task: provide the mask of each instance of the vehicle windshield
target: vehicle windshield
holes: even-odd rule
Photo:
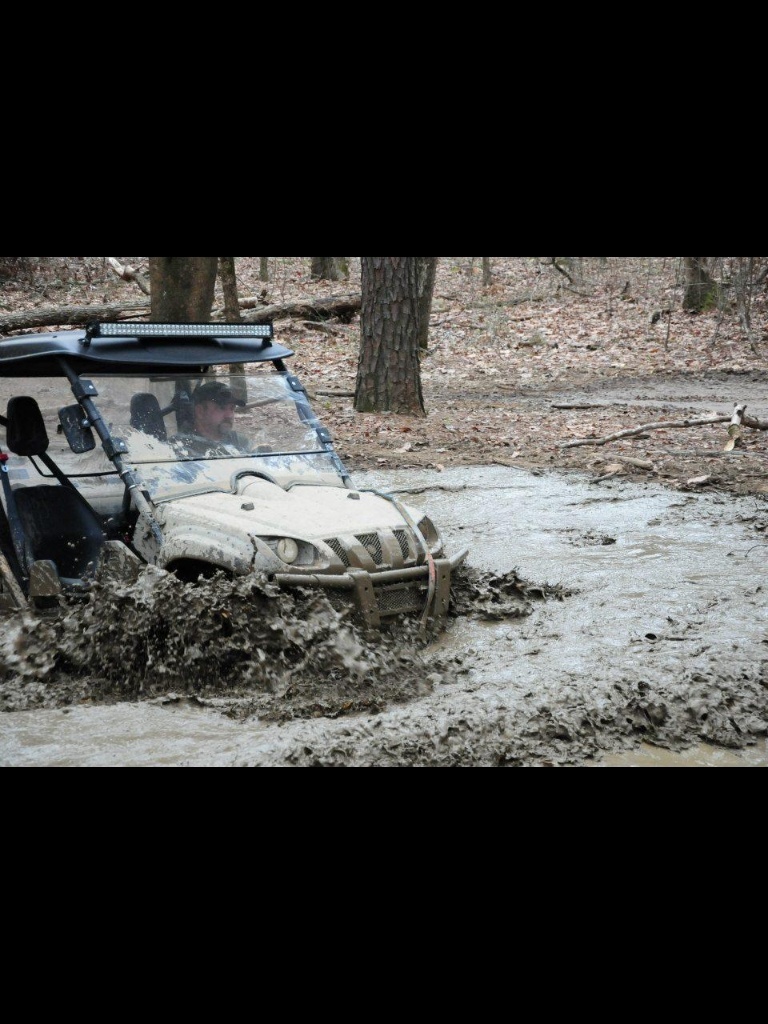
[[[136,469],[155,499],[183,490],[230,488],[233,474],[256,472],[289,487],[294,482],[340,483],[339,460],[318,433],[321,428],[300,385],[290,373],[265,369],[252,373],[209,373],[195,377],[186,375],[138,376],[87,375],[97,391],[93,401],[113,441],[124,443],[124,459]],[[95,448],[87,451],[72,451],[58,413],[75,402],[67,378],[39,378],[13,381],[13,394],[34,396],[40,407],[49,437],[48,456],[85,491],[117,475],[94,429]],[[51,471],[39,459],[31,460],[40,476],[51,477]],[[317,473],[330,479],[314,480]]]

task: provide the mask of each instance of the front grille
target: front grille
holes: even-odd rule
[[[364,546],[373,559],[376,565],[381,565],[383,560],[382,549],[379,536],[375,533],[370,534],[356,535],[356,539]]]
[[[410,611],[417,611],[423,608],[426,598],[425,587],[417,583],[407,583],[380,587],[376,588],[375,592],[380,613],[385,616]]]
[[[384,565],[384,553],[381,536],[375,532],[356,535],[354,540],[364,547],[376,567]],[[412,544],[409,532],[403,529],[396,529],[391,532],[398,544],[404,565],[415,565]],[[349,555],[342,540],[338,537],[325,538],[325,543],[329,546],[345,567],[349,567],[351,563]]]
[[[405,530],[394,530],[394,535],[400,547],[403,559],[408,560],[410,552],[409,549],[408,536]]]
[[[349,559],[344,548],[337,538],[326,539],[326,542],[333,551],[347,568],[350,564]]]

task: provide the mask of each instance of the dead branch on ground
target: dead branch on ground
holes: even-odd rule
[[[745,415],[746,405],[735,405],[733,416],[720,416],[703,419],[676,421],[663,421],[647,424],[628,430],[621,431],[598,438],[589,438],[572,441],[565,443],[560,447],[567,448],[588,445],[600,446],[618,440],[639,435],[653,430],[677,428],[685,428],[726,422],[730,424],[742,424],[753,429],[768,430],[768,423]]]

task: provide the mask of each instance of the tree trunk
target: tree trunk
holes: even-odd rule
[[[328,280],[332,281],[345,280],[349,278],[349,257],[311,257],[311,280]]]
[[[707,257],[684,257],[685,289],[683,300],[683,308],[690,312],[701,312],[715,304],[717,288],[707,269]]]
[[[218,257],[218,271],[221,284],[224,304],[224,319],[229,322],[237,322],[241,320],[234,257]]]
[[[354,407],[357,412],[391,412],[421,416],[426,416],[422,393],[419,360],[419,277],[417,267],[418,257],[361,257],[362,304],[361,309],[361,337]]]
[[[484,287],[488,287],[492,282],[492,273],[491,269],[490,258],[486,257],[482,257],[482,283]]]
[[[151,322],[209,322],[213,304],[218,264],[218,257],[149,257],[149,267],[151,294]]]
[[[433,257],[416,258],[419,293],[419,347],[422,351],[428,349],[429,326],[438,257]]]
[[[218,267],[218,257],[149,257],[149,270],[151,293],[151,306],[150,321],[158,323],[179,323],[210,322]],[[191,408],[187,404],[177,410],[177,426],[183,431],[191,428]],[[176,387],[181,387],[178,381]]]
[[[224,307],[224,320],[232,324],[241,321],[234,257],[218,257],[218,272],[222,288]],[[231,386],[236,398],[245,401],[247,396],[244,382],[241,377],[235,376]],[[230,374],[238,375],[242,369],[238,364],[229,364]]]
[[[259,257],[259,279],[264,282],[269,281],[268,257]]]

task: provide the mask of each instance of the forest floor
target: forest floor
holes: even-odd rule
[[[727,420],[738,403],[764,427],[768,424],[768,293],[765,288],[751,301],[751,335],[747,337],[729,292],[719,310],[693,315],[682,311],[681,258],[611,257],[604,266],[598,258],[579,258],[571,281],[540,257],[491,258],[492,282],[483,287],[479,258],[439,257],[427,349],[420,368],[426,417],[355,413],[353,406],[359,344],[359,317],[349,323],[276,320],[275,335],[296,354],[290,365],[306,387],[349,470],[505,465],[536,471],[580,472],[594,479],[652,480],[680,490],[715,489],[737,493],[768,493],[768,430],[744,428],[734,444],[729,439]],[[120,280],[103,258],[31,258],[0,276],[0,312],[145,299],[134,282]],[[259,258],[236,257],[239,298],[258,296],[265,306],[360,292],[359,258],[352,258],[350,280],[333,283],[310,280],[310,258],[269,258],[269,282],[259,280]],[[147,257],[117,257],[122,262],[147,277]],[[688,424],[718,417],[726,422]],[[631,430],[633,435],[599,442]]]

